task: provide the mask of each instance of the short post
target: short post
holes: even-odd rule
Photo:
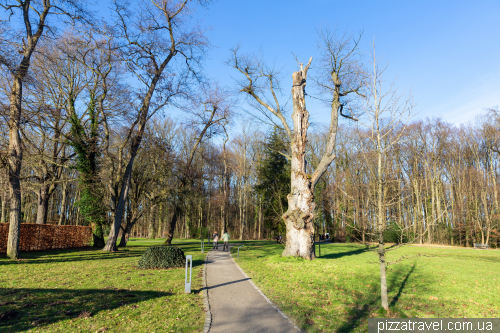
[[[203,254],[204,250],[204,241],[205,240],[201,239],[201,251]]]
[[[241,247],[244,247],[244,245],[240,245],[242,246],[238,247],[238,260],[239,258],[239,251]]]
[[[191,288],[192,270],[192,255],[186,255],[186,260],[185,279],[185,293],[191,293]],[[188,261],[190,261],[190,266],[189,283],[188,281]]]

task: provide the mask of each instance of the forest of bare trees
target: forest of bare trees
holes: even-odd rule
[[[49,38],[42,38],[45,23],[39,22],[39,36],[28,30],[28,44],[14,31],[2,42],[13,50],[21,48],[19,59],[1,54],[0,99],[1,157],[0,182],[1,222],[71,225],[93,225],[95,243],[110,251],[126,244],[127,237],[171,238],[206,238],[213,233],[227,228],[234,239],[269,239],[293,229],[292,210],[288,212],[290,174],[296,183],[299,174],[310,194],[308,222],[315,226],[308,229],[305,238],[328,232],[336,242],[378,242],[377,230],[384,224],[383,237],[386,242],[407,242],[471,246],[478,241],[498,248],[500,223],[498,188],[500,154],[497,110],[489,110],[474,122],[458,127],[439,118],[393,122],[398,103],[387,106],[393,114],[374,127],[369,110],[358,106],[359,121],[337,125],[339,116],[346,112],[348,94],[367,99],[368,82],[361,72],[355,75],[357,43],[336,43],[328,33],[321,34],[325,55],[321,65],[327,75],[313,77],[313,81],[329,95],[333,118],[329,127],[311,126],[306,137],[309,125],[298,120],[293,128],[285,117],[273,90],[276,84],[274,73],[263,66],[239,55],[236,50],[228,63],[243,74],[241,90],[279,119],[280,127],[271,128],[256,120],[242,118],[237,94],[204,79],[199,65],[208,42],[199,27],[187,24],[192,2],[185,1],[161,7],[144,1],[140,17],[131,15],[127,8],[116,3],[117,25],[98,29],[73,21],[77,27],[60,32],[50,31]],[[294,103],[302,105],[293,115],[305,114],[305,81],[310,62],[294,74]],[[277,105],[267,104],[259,96],[267,86]],[[280,86],[292,88],[292,77],[290,72]],[[343,67],[329,60],[333,56],[344,62]],[[291,143],[302,140],[300,151]],[[288,251],[296,251],[301,245],[295,245]],[[47,16],[55,8],[47,6]]]
[[[499,156],[495,149],[494,142],[497,131],[491,117],[485,117],[472,125],[457,127],[438,119],[411,122],[405,130],[400,144],[388,156],[384,166],[388,169],[384,200],[395,202],[383,213],[388,222],[387,240],[393,242],[407,242],[472,246],[474,242],[489,243],[495,247],[499,242],[499,224],[497,179]],[[266,209],[272,198],[262,198],[256,188],[262,181],[259,168],[273,152],[266,147],[271,134],[246,128],[227,142],[225,155],[220,142],[205,140],[196,151],[189,174],[190,182],[183,190],[183,199],[173,237],[188,238],[206,237],[214,231],[221,231],[225,222],[233,238],[248,239],[268,239],[285,230],[284,223],[278,220],[287,207]],[[191,144],[196,138],[196,130],[169,118],[156,118],[151,121],[133,167],[130,190],[122,226],[131,237],[166,237],[168,227],[178,195],[176,186],[183,172]],[[376,179],[370,171],[378,156],[360,151],[359,143],[367,139],[367,131],[345,125],[340,127],[336,161],[321,180],[315,194],[317,214],[316,221],[319,233],[329,232],[335,241],[376,241],[376,208],[369,202],[376,189]],[[58,144],[64,146],[64,139],[58,141],[46,133],[48,128],[34,122],[23,133],[26,143],[25,160],[21,174],[22,202],[22,222],[82,225],[86,224],[79,207],[74,205],[80,198],[81,191],[78,185],[78,173],[73,169],[72,150],[61,148],[61,156],[65,152],[68,160],[53,155]],[[116,174],[101,155],[101,176],[105,202],[112,204],[113,188],[109,186]],[[317,129],[310,139],[313,149],[307,152],[309,163],[317,163],[326,130]],[[7,222],[8,206],[6,171],[4,167],[1,178],[2,194],[1,200],[2,222]],[[107,206],[107,226],[113,221],[113,206]],[[110,141],[120,142],[120,132],[111,135]],[[46,200],[39,199],[41,191],[48,196]]]

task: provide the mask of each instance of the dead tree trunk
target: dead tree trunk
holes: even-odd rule
[[[306,174],[306,162],[305,158],[307,139],[307,132],[309,125],[309,113],[306,109],[304,95],[307,73],[310,62],[305,69],[301,68],[301,70],[293,73],[293,85],[292,90],[293,112],[292,116],[294,127],[291,146],[292,150],[291,163],[291,193],[287,195],[288,201],[288,209],[283,216],[286,226],[286,247],[282,254],[284,256],[298,256],[308,259],[314,259],[314,228],[313,223],[315,206],[314,199],[313,187],[310,175]]]

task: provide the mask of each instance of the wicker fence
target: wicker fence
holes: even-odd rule
[[[81,247],[90,246],[92,238],[92,230],[90,226],[69,226],[28,224],[22,223],[20,231],[20,251],[31,251],[57,249]],[[5,223],[0,223],[0,253],[6,253],[9,225]]]

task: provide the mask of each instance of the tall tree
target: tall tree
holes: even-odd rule
[[[282,216],[288,209],[287,194],[290,193],[290,162],[287,158],[288,150],[288,145],[283,139],[283,133],[275,126],[264,144],[266,157],[262,160],[257,168],[257,179],[258,183],[255,188],[262,198],[263,212],[266,218],[264,219],[266,226],[271,230],[281,233],[285,233],[285,227]]]
[[[231,119],[233,103],[227,92],[215,85],[211,87],[203,86],[198,96],[192,100],[188,107],[191,111],[193,117],[191,122],[194,126],[196,135],[186,151],[183,160],[179,160],[179,167],[176,181],[172,216],[167,226],[167,237],[165,244],[170,245],[172,241],[177,222],[182,213],[182,206],[185,199],[185,194],[186,188],[190,187],[193,183],[195,174],[193,173],[192,166],[195,156],[203,140],[227,131],[225,129]]]
[[[20,135],[23,92],[23,85],[28,76],[32,56],[48,24],[47,20],[49,15],[66,15],[72,18],[83,18],[87,16],[79,5],[79,1],[61,0],[46,0],[40,1],[20,0],[16,1],[2,0],[0,6],[10,15],[20,14],[23,27],[22,33],[14,33],[10,35],[11,39],[10,47],[4,48],[0,54],[0,64],[7,67],[12,78],[12,82],[10,94],[9,124],[9,141],[8,154],[10,198],[10,222],[7,249],[7,255],[14,260],[19,257],[19,237],[21,218],[21,199],[20,174],[23,156],[22,144]]]
[[[142,140],[147,122],[157,111],[172,102],[172,98],[186,92],[189,78],[197,75],[196,67],[207,43],[205,36],[199,27],[191,24],[189,19],[195,4],[194,0],[171,1],[167,0],[155,1],[143,0],[133,4],[129,1],[115,0],[115,12],[118,16],[117,27],[119,37],[123,42],[122,55],[129,69],[135,76],[142,87],[139,96],[139,109],[134,120],[126,139],[130,144],[128,161],[121,182],[121,188],[117,201],[114,219],[108,239],[103,251],[110,252],[118,250],[116,244],[130,187],[133,164]],[[183,58],[176,62],[172,60],[177,57]]]
[[[309,127],[309,113],[306,108],[305,91],[308,71],[312,61],[312,57],[305,67],[299,63],[299,70],[292,74],[292,87],[291,98],[293,106],[293,112],[291,116],[293,124],[292,129],[288,124],[278,99],[279,87],[276,71],[267,68],[262,62],[238,55],[238,49],[234,49],[229,64],[240,72],[246,78],[241,84],[241,91],[247,93],[268,118],[274,116],[278,118],[287,134],[291,149],[291,191],[288,197],[288,210],[282,215],[286,225],[286,245],[282,256],[297,256],[309,259],[315,259],[314,246],[314,221],[316,206],[314,200],[314,187],[336,157],[334,151],[337,135],[339,114],[344,115],[343,110],[348,101],[347,96],[353,93],[359,93],[362,86],[356,61],[359,38],[354,40],[348,35],[341,36],[324,29],[320,34],[320,46],[322,55],[319,78],[314,81],[327,93],[331,110],[331,118],[325,148],[318,164],[312,172],[307,172],[306,152],[308,140],[307,135]],[[266,102],[268,96],[271,102]]]
[[[386,273],[386,250],[384,244],[384,233],[391,218],[388,213],[391,209],[401,198],[397,196],[392,196],[388,194],[391,186],[390,182],[394,180],[387,162],[390,154],[400,142],[410,117],[413,106],[412,98],[399,95],[393,84],[389,85],[389,90],[384,90],[383,79],[384,67],[380,66],[379,59],[376,55],[374,46],[372,56],[372,70],[368,75],[367,93],[363,105],[363,117],[360,121],[361,125],[368,129],[365,133],[364,140],[360,140],[361,150],[367,162],[369,172],[374,181],[373,191],[369,197],[371,206],[375,209],[376,227],[376,238],[378,242],[378,250],[381,286],[381,302],[384,309],[388,310],[387,282]]]

